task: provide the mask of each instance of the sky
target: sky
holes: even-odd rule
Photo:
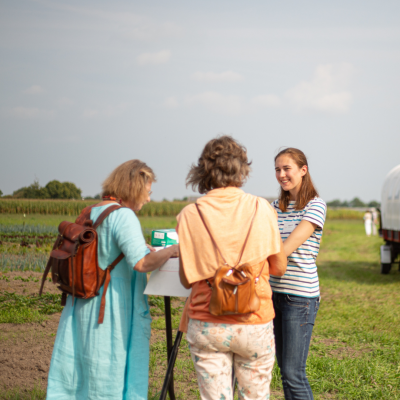
[[[140,159],[154,169],[158,180],[153,186],[153,200],[180,198],[194,194],[185,185],[185,179],[191,165],[197,161],[206,142],[219,135],[230,134],[247,148],[253,171],[243,190],[256,195],[274,197],[280,189],[274,174],[274,157],[282,146],[298,147],[308,156],[310,173],[323,200],[360,198],[365,201],[379,200],[384,179],[390,170],[400,163],[400,2],[396,0],[360,0],[208,1],[100,1],[0,0],[0,190],[7,195],[37,179],[42,186],[53,179],[72,182],[82,189],[83,196],[93,196],[101,191],[101,183],[116,166],[130,159]]]

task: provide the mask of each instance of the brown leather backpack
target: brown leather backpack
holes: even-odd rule
[[[212,283],[206,278],[207,285],[212,288],[212,293],[208,311],[213,315],[245,314],[258,311],[260,307],[260,300],[256,292],[255,287],[262,273],[265,263],[265,261],[258,277],[254,277],[252,267],[247,264],[241,264],[241,260],[250,234],[257,211],[258,203],[256,205],[256,209],[251,222],[249,230],[246,237],[237,262],[234,266],[229,266],[209,230],[200,211],[198,204],[196,203],[197,210],[208,233],[214,245],[218,251],[224,263],[215,273]]]
[[[42,279],[39,295],[41,295],[47,276],[51,268],[52,280],[53,284],[57,284],[62,293],[61,305],[65,306],[67,294],[72,295],[72,305],[74,302],[74,297],[88,299],[99,295],[99,290],[104,283],[104,289],[101,301],[98,322],[99,324],[103,323],[105,306],[106,302],[105,298],[110,279],[110,273],[119,262],[125,257],[122,252],[104,271],[99,267],[97,254],[98,240],[96,229],[110,213],[123,207],[117,205],[113,205],[104,210],[97,219],[95,225],[90,218],[90,213],[93,206],[86,207],[78,217],[74,223],[66,221],[61,222],[58,228],[59,233],[52,250],[45,270]]]

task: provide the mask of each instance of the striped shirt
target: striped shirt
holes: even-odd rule
[[[279,208],[279,201],[275,200],[272,204],[278,215],[278,223],[281,237],[284,242],[302,220],[306,220],[318,226],[308,239],[288,257],[287,272],[281,277],[270,275],[270,284],[273,292],[288,294],[311,298],[320,296],[316,260],[318,255],[326,214],[326,204],[322,199],[315,197],[306,206],[303,210],[295,210],[295,201],[290,201],[286,212],[282,212]]]

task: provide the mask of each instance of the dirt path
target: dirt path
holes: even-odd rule
[[[1,324],[0,337],[0,388],[5,389],[10,389],[17,387],[29,389],[33,389],[35,385],[45,389],[47,385],[47,379],[54,342],[59,320],[61,313],[53,315],[46,321],[41,324],[34,323],[28,324]]]
[[[32,389],[35,385],[45,389],[47,385],[47,377],[49,369],[52,351],[59,321],[61,313],[50,315],[48,320],[41,323],[13,324],[0,324],[0,389],[11,389],[17,387],[21,388]],[[0,291],[14,292],[19,295],[29,295],[38,293],[42,274],[33,272],[10,272],[0,274],[0,278],[6,277],[8,279],[0,279]],[[45,292],[50,293],[59,293],[58,289],[50,282],[46,281]]]

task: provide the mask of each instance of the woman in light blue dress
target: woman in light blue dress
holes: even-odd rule
[[[103,286],[99,296],[89,299],[75,299],[73,306],[69,295],[61,316],[51,362],[48,380],[47,400],[94,400],[147,399],[148,381],[150,325],[151,320],[147,298],[143,293],[147,282],[146,272],[153,271],[171,257],[177,257],[180,248],[176,245],[154,253],[146,246],[139,221],[134,212],[140,210],[143,205],[150,200],[151,186],[155,179],[153,171],[144,163],[138,160],[131,160],[117,167],[103,183],[103,201],[92,208],[91,217],[93,223],[106,208],[117,203],[129,208],[122,208],[111,213],[97,229],[99,238],[98,259],[100,268],[105,269],[122,251],[125,256],[111,273],[111,279],[106,295],[106,305],[103,324],[97,324]]]

